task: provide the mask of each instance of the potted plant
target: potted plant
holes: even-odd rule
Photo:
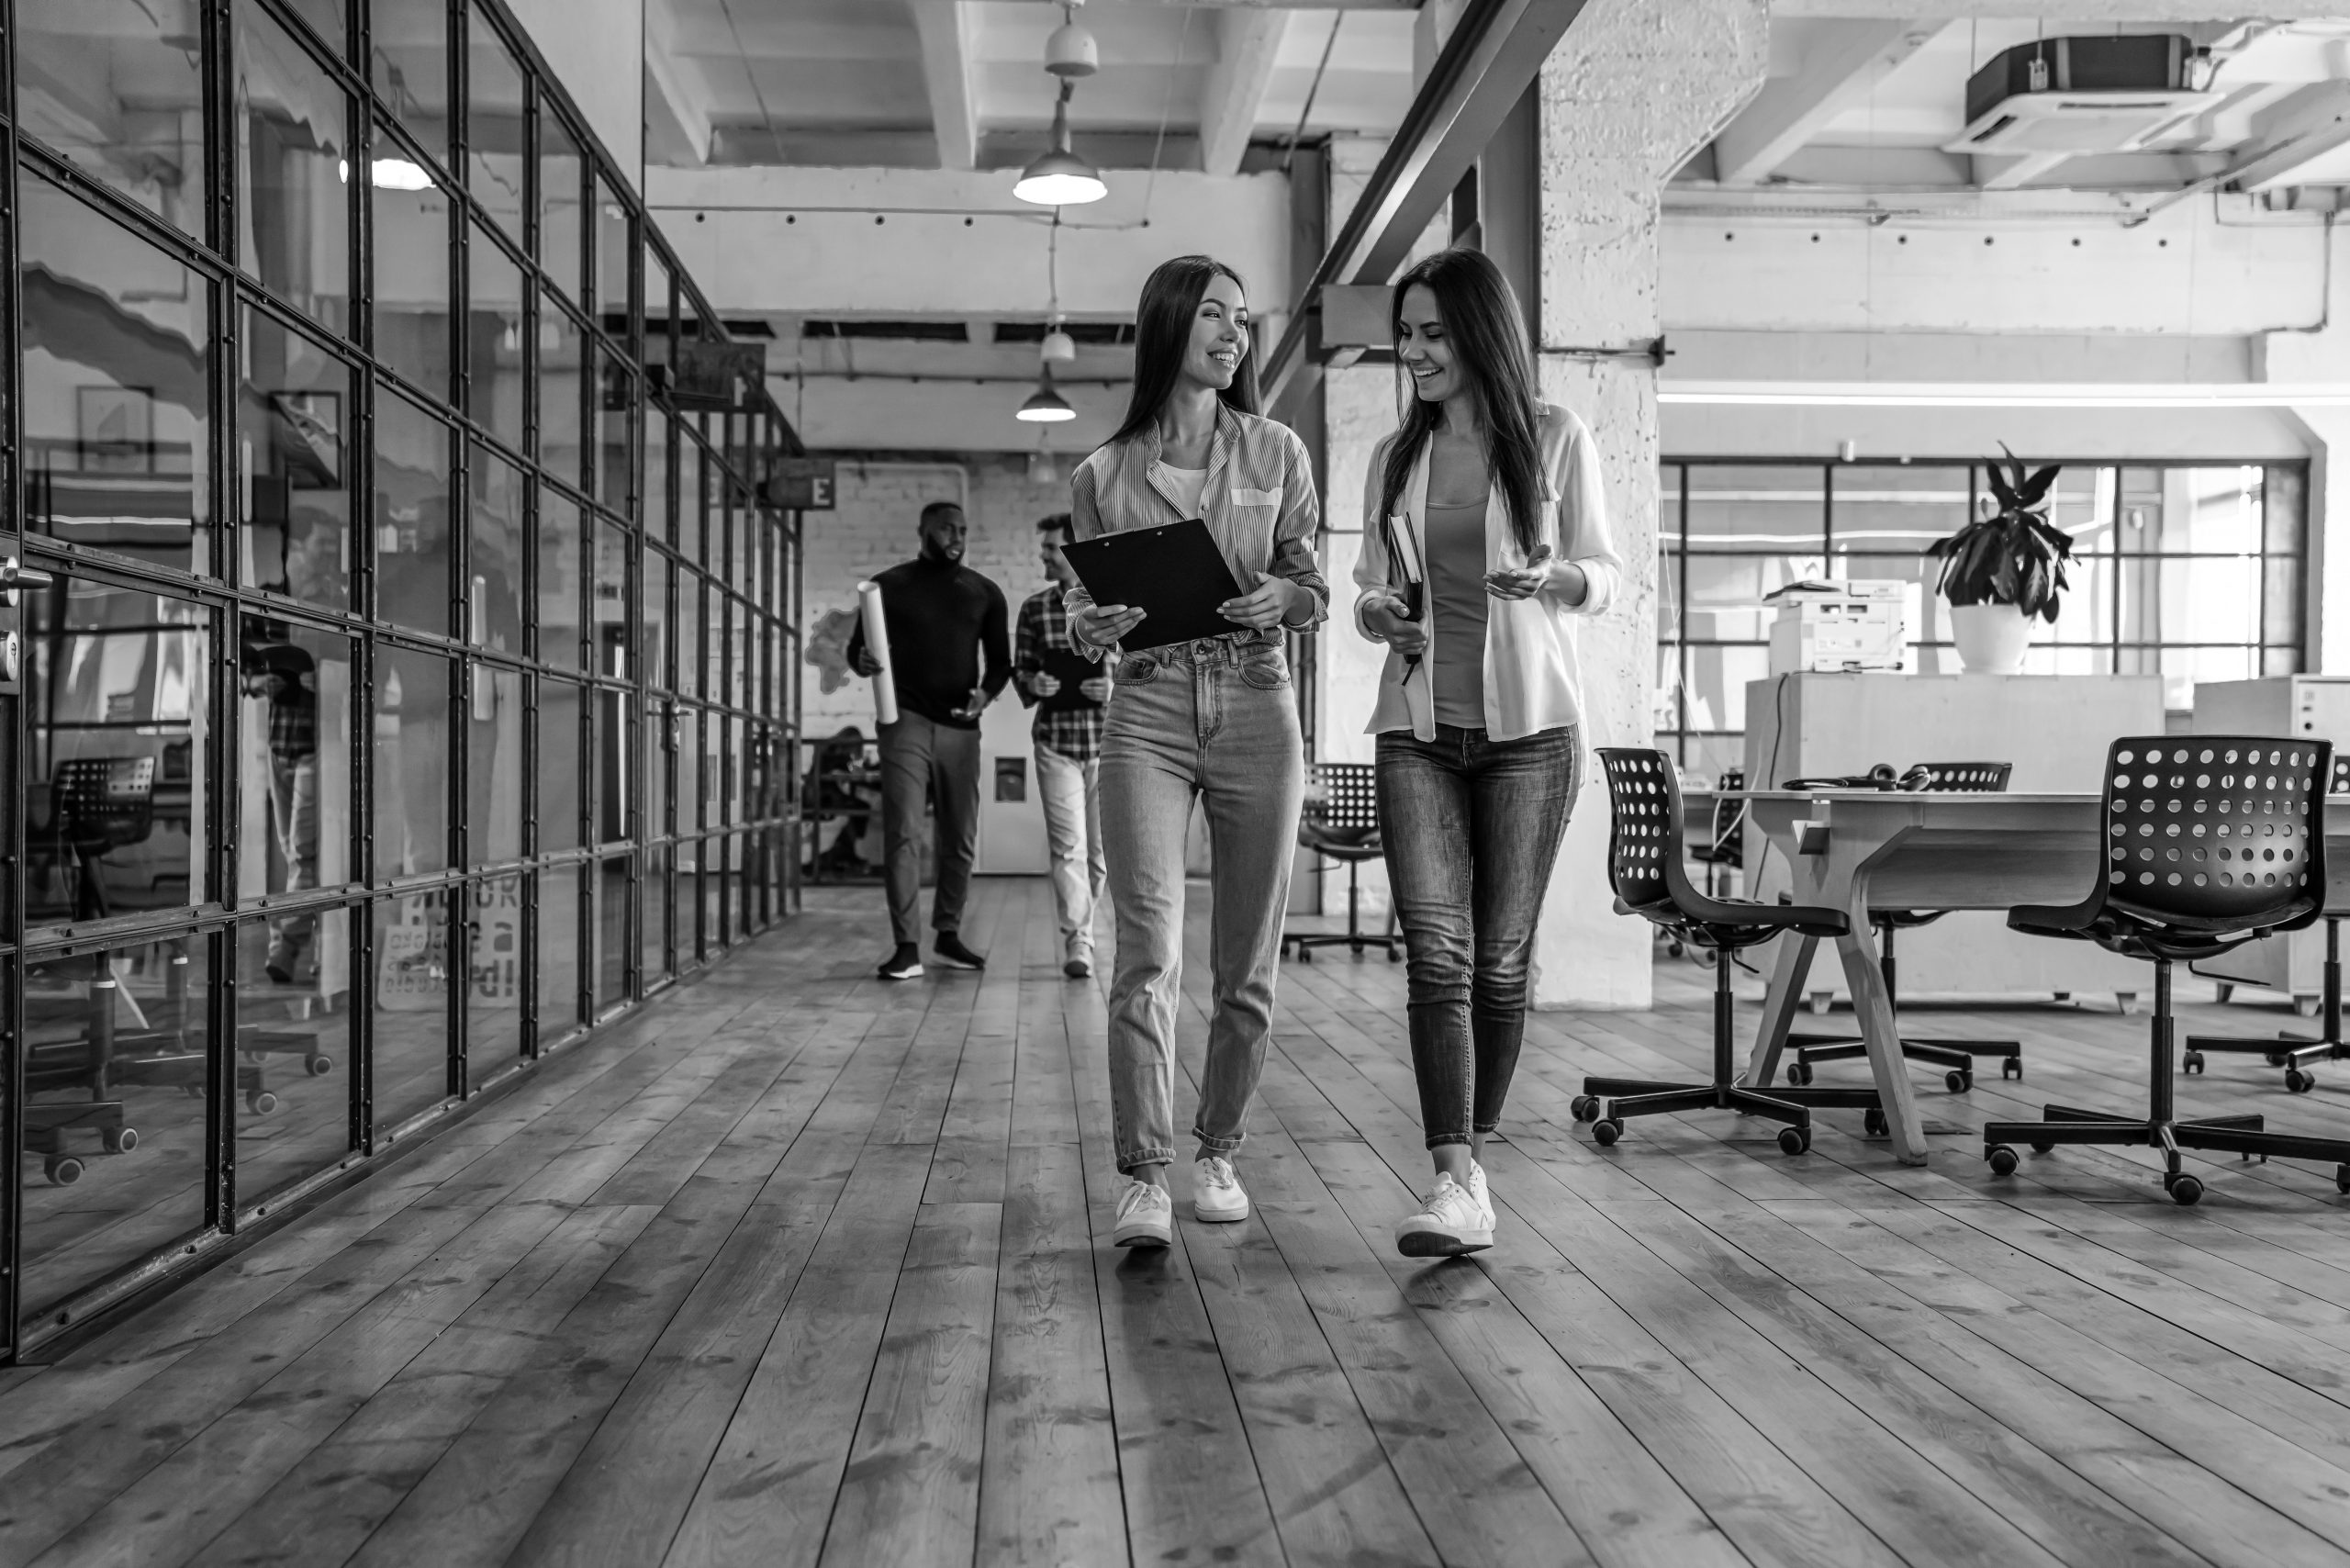
[[[1986,467],[1997,508],[1923,552],[1941,563],[1935,588],[1948,603],[1962,668],[1970,673],[2015,674],[2021,668],[2034,617],[2054,623],[2072,552],[2072,539],[2047,520],[2047,498],[2061,467],[2049,465],[2031,473],[2002,442],[2006,469],[1995,459]]]

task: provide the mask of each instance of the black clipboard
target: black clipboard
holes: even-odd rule
[[[1232,633],[1246,629],[1218,613],[1217,607],[1242,593],[1203,520],[1195,518],[1158,527],[1109,533],[1062,546],[1063,556],[1097,604],[1141,608],[1148,613],[1120,644],[1130,652]]]
[[[1055,677],[1060,683],[1054,694],[1036,700],[1039,711],[1057,711],[1083,709],[1097,709],[1103,706],[1080,690],[1081,682],[1104,676],[1105,667],[1072,651],[1048,647],[1044,652],[1039,673]]]

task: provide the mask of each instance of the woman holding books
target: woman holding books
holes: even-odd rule
[[[1072,476],[1074,540],[1202,519],[1240,592],[1218,607],[1225,633],[1158,646],[1141,607],[1096,603],[1081,584],[1064,595],[1074,639],[1092,656],[1123,644],[1103,732],[1099,768],[1101,819],[1117,942],[1109,1001],[1109,1063],[1118,1166],[1131,1180],[1117,1204],[1113,1239],[1119,1245],[1167,1246],[1172,1238],[1166,1168],[1176,1158],[1173,1099],[1187,828],[1195,801],[1203,806],[1214,867],[1210,940],[1214,1002],[1195,1123],[1194,1215],[1204,1222],[1244,1220],[1249,1202],[1232,1167],[1269,1037],[1281,933],[1303,795],[1303,745],[1282,632],[1312,632],[1326,615],[1327,588],[1313,553],[1319,515],[1309,455],[1293,431],[1259,414],[1246,290],[1231,268],[1203,255],[1165,262],[1147,280],[1137,310],[1135,387],[1125,423]]]
[[[1377,790],[1392,895],[1407,946],[1408,1026],[1435,1186],[1395,1233],[1404,1256],[1442,1256],[1491,1246],[1495,1220],[1481,1159],[1483,1141],[1497,1126],[1522,1040],[1535,927],[1580,780],[1583,708],[1572,616],[1603,613],[1614,598],[1623,567],[1609,540],[1595,443],[1576,415],[1539,400],[1523,315],[1504,276],[1483,252],[1455,248],[1415,264],[1395,286],[1391,310],[1400,371],[1411,392],[1400,427],[1374,452],[1367,487],[1356,618],[1364,635],[1390,645],[1369,731],[1377,735]]]

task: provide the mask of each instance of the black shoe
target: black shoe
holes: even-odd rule
[[[274,963],[264,964],[264,973],[272,982],[280,985],[288,985],[292,983],[292,973],[286,969]]]
[[[984,969],[986,961],[984,957],[975,952],[963,944],[957,933],[940,933],[934,943],[934,950],[936,957],[951,966],[973,969]]]
[[[923,973],[923,967],[920,959],[918,947],[914,943],[898,944],[891,957],[880,966],[878,971],[878,978],[888,980],[901,980],[920,978]]]

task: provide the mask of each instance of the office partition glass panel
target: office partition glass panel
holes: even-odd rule
[[[383,619],[414,630],[444,636],[451,633],[450,488],[454,447],[449,426],[388,388],[378,388],[374,413],[375,456],[372,513],[375,531],[376,613]]]
[[[311,606],[336,611],[349,609],[352,550],[349,431],[357,416],[356,377],[344,361],[268,314],[248,306],[240,311],[241,367],[237,400],[237,578],[244,585],[286,595]]]
[[[350,1072],[352,1065],[349,975],[352,918],[341,907],[323,913],[319,983],[278,980],[282,967],[273,956],[280,943],[273,921],[241,921],[230,933],[236,968],[235,1025],[240,1073],[251,1073],[260,1092],[234,1097],[237,1205],[244,1209],[265,1204],[271,1195],[334,1165],[350,1152]],[[274,1103],[265,1113],[255,1109],[264,1092]],[[322,994],[330,972],[336,982],[330,994]]]
[[[331,52],[340,57],[347,54],[349,47],[347,18],[343,0],[289,0],[290,8],[303,22],[307,23]]]
[[[216,896],[208,882],[213,782],[208,777],[218,616],[195,602],[57,571],[48,587],[21,593],[24,646],[25,917],[28,927],[80,923],[191,906]]]
[[[522,1056],[524,973],[521,963],[523,912],[521,875],[516,873],[477,880],[468,885],[471,912],[466,983],[465,1074],[469,1092]]]
[[[155,566],[207,574],[215,572],[206,455],[209,442],[214,287],[205,276],[48,181],[25,173],[20,178],[21,383],[26,529],[65,542],[102,549]]]
[[[634,678],[629,624],[632,541],[621,526],[610,518],[599,514],[595,520],[593,615],[596,673],[608,679],[627,680]]]
[[[640,886],[639,969],[643,983],[648,986],[668,975],[668,872],[670,855],[668,846],[656,845],[647,849],[643,857],[643,872]]]
[[[476,442],[470,448],[467,477],[469,539],[466,640],[478,648],[519,656],[522,649],[522,599],[525,539],[524,478],[519,469]]]
[[[610,857],[598,862],[595,986],[592,1010],[599,1014],[627,1000],[628,918],[631,894],[626,858]]]
[[[519,248],[524,243],[524,82],[514,56],[477,7],[468,11],[464,178],[470,194]]]
[[[537,1040],[542,1048],[559,1040],[578,1026],[581,1020],[580,903],[582,889],[580,867],[575,862],[544,868],[536,874],[537,968],[538,975]]]
[[[672,471],[677,448],[671,435],[671,417],[658,401],[647,400],[643,412],[643,443],[644,454],[638,513],[645,537],[665,542],[671,542]]]
[[[241,820],[236,838],[239,903],[356,883],[361,879],[351,854],[353,823],[351,762],[355,712],[355,645],[349,636],[273,616],[248,614],[241,617],[238,661],[241,753],[237,762]],[[314,986],[321,1004],[330,1005],[347,986],[348,927],[332,916],[307,910],[269,918],[265,962],[276,984]]]
[[[575,682],[542,677],[538,683],[538,788],[536,813],[537,850],[541,854],[578,849],[582,843],[579,815],[583,806],[583,756],[588,756],[583,713],[583,689]]]
[[[451,964],[449,908],[453,890],[438,888],[397,897],[377,899],[370,905],[375,970],[371,1021],[374,1127],[380,1134],[445,1101],[453,1092],[450,1080]]]
[[[656,252],[649,243],[643,250],[644,311],[644,338],[643,363],[649,365],[666,365],[671,362],[675,318],[670,274]]]
[[[523,857],[524,776],[522,677],[520,671],[479,662],[472,667],[467,762],[467,824],[470,863],[476,867],[503,865]]]
[[[373,294],[371,302],[375,352],[378,359],[434,398],[452,398],[452,202],[409,149],[379,122],[372,148]]]
[[[193,237],[205,236],[207,156],[202,59],[195,12],[186,6],[98,5],[85,1],[20,6],[16,18],[17,110],[22,128],[93,179]],[[35,312],[27,301],[28,323]]]
[[[704,601],[703,581],[700,575],[680,565],[677,571],[677,599],[675,610],[677,649],[675,678],[681,696],[697,697],[703,694],[701,678],[705,655],[703,625]]]
[[[583,209],[586,171],[578,140],[563,115],[543,106],[539,120],[539,199],[540,208],[539,261],[550,285],[574,304],[585,302],[584,275]]]
[[[549,487],[540,491],[538,525],[533,532],[536,552],[537,658],[565,672],[579,672],[582,659],[583,529],[581,509],[566,496]]]
[[[241,263],[248,274],[333,332],[350,331],[352,181],[349,98],[322,66],[253,0],[238,0],[235,11],[235,160]]]
[[[440,655],[379,642],[375,651],[375,681],[373,851],[376,883],[443,871],[451,868],[448,813],[453,784],[451,742],[452,661]]]
[[[667,835],[672,830],[669,815],[670,784],[676,767],[674,727],[671,722],[672,705],[664,700],[647,698],[644,709],[645,752],[647,756],[644,808],[641,828],[642,837],[652,839]]]
[[[370,74],[378,102],[438,161],[446,166],[450,153],[449,37],[450,8],[447,0],[370,0]],[[384,186],[386,173],[380,165],[375,175],[379,191]]]
[[[139,1262],[200,1227],[204,1221],[207,1141],[205,1087],[209,1040],[210,941],[194,935],[118,948],[30,956],[23,961],[24,1142],[28,1155],[20,1184],[19,1255],[29,1299],[50,1302]]]
[[[549,471],[569,484],[584,487],[588,483],[583,438],[582,406],[588,381],[586,372],[584,329],[570,313],[542,296],[538,334],[538,457]]]
[[[648,583],[641,603],[643,639],[641,655],[648,686],[674,689],[672,616],[677,573],[675,558],[663,552],[648,547],[643,554]]]
[[[702,444],[691,435],[696,421],[688,419],[681,422],[677,446],[677,515],[674,537],[677,549],[687,557],[706,562],[704,494],[705,455]]]
[[[526,421],[523,283],[520,268],[478,223],[472,225],[468,254],[467,409],[479,424],[517,452],[524,447]]]
[[[689,704],[680,702],[673,708],[672,732],[676,760],[675,788],[675,832],[681,836],[694,834],[704,824],[702,804],[705,798],[701,778],[701,741],[702,714]]]
[[[600,367],[596,436],[599,452],[595,475],[596,497],[602,504],[617,511],[629,509],[631,498],[631,476],[633,437],[632,431],[636,384],[624,361],[607,349],[598,355]]]
[[[624,345],[630,335],[629,301],[629,261],[633,250],[629,212],[600,173],[594,178],[596,307],[601,330]]]

